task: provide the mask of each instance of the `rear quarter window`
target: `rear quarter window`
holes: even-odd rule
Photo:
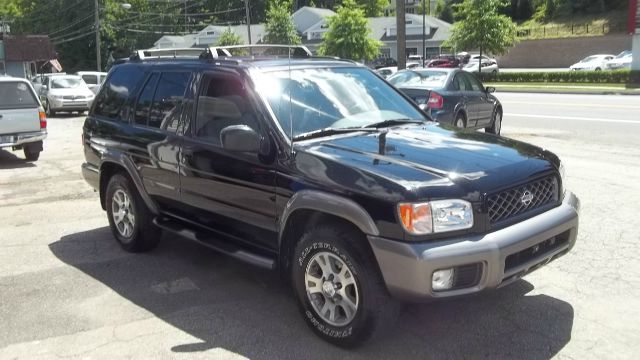
[[[127,65],[116,67],[108,78],[95,100],[95,105],[93,109],[93,115],[107,118],[119,121],[129,121],[125,112],[127,102],[136,91],[144,77],[144,71],[140,66]]]
[[[38,107],[38,102],[35,95],[31,89],[31,87],[23,82],[11,81],[9,82],[0,82],[0,109],[35,108],[33,107]]]

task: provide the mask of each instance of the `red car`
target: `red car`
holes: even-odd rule
[[[455,57],[450,56],[452,57],[446,56],[448,57],[440,57],[429,61],[426,65],[426,67],[430,67],[451,68],[456,68],[460,66],[460,60]]]

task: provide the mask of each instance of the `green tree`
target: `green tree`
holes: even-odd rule
[[[516,42],[516,27],[510,18],[499,13],[500,9],[505,6],[504,0],[464,0],[464,2],[455,6],[455,14],[460,20],[453,24],[450,38],[443,45],[452,47],[458,50],[473,49],[478,48],[481,56],[485,51],[494,54],[504,54],[509,47],[513,46]],[[479,59],[479,68],[481,63]]]
[[[357,2],[364,11],[366,17],[378,17],[384,15],[384,8],[390,3],[386,0],[357,0]]]
[[[436,4],[435,11],[435,15],[440,19],[444,21],[449,23],[453,23],[454,21],[454,17],[452,7],[450,3],[445,1],[446,0],[438,0]]]
[[[292,8],[291,0],[271,0],[269,4],[266,16],[266,34],[263,40],[264,42],[274,44],[288,44],[295,45],[301,43],[301,39],[296,30],[290,15]]]
[[[239,35],[235,34],[231,29],[232,28],[227,28],[221,35],[217,43],[218,47],[219,46],[242,45],[244,43]]]
[[[324,34],[322,43],[318,50],[320,55],[338,56],[342,58],[358,60],[370,60],[378,56],[381,43],[377,40],[369,37],[371,32],[363,10],[359,8],[353,0],[344,0],[341,6],[338,7],[337,14],[328,18],[328,31]]]

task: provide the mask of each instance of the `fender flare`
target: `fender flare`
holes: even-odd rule
[[[343,218],[356,226],[364,233],[368,235],[379,235],[379,231],[374,221],[365,209],[354,201],[345,197],[319,191],[311,190],[301,190],[293,195],[289,200],[285,208],[279,224],[279,244],[281,247],[284,232],[287,222],[291,214],[300,209],[313,210],[326,213]]]
[[[120,167],[124,168],[133,183],[148,209],[156,216],[160,213],[157,205],[145,190],[141,179],[134,163],[125,153],[111,149],[106,149],[102,153],[101,161],[99,166],[100,174],[102,174],[103,166],[106,164],[114,164]],[[99,177],[102,179],[102,176]]]

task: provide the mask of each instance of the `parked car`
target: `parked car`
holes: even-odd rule
[[[461,64],[460,59],[454,56],[439,56],[439,57],[431,60],[427,62],[426,67],[452,68],[456,68],[460,67]]]
[[[408,61],[406,63],[406,68],[409,69],[421,67],[423,66],[422,64],[418,62]]]
[[[607,62],[605,66],[607,70],[630,69],[632,61],[632,52],[629,50],[622,52],[612,59]]]
[[[47,135],[47,120],[41,104],[32,85],[26,79],[4,76],[0,76],[0,148],[10,147],[14,150],[23,150],[26,161],[36,161],[43,150],[43,141]]]
[[[416,104],[366,67],[347,61],[299,55],[288,59],[216,58],[211,49],[196,58],[152,58],[151,51],[113,67],[85,122],[82,136],[86,161],[81,167],[85,180],[99,192],[99,202],[106,211],[113,236],[124,250],[134,252],[149,251],[158,244],[162,230],[203,244],[258,267],[277,270],[290,283],[304,321],[320,337],[341,347],[356,346],[380,329],[387,329],[398,313],[397,299],[411,301],[442,299],[502,287],[568,252],[575,244],[578,225],[578,199],[564,188],[562,164],[555,154],[532,145],[492,135],[447,128],[432,121]],[[452,69],[464,80],[473,75]]]
[[[613,59],[616,56],[609,54],[600,54],[588,56],[576,63],[570,66],[570,70],[575,71],[585,70],[600,71],[606,68],[606,63]]]
[[[435,121],[460,128],[485,129],[488,133],[500,134],[501,129],[503,112],[501,104],[497,98],[491,94],[495,89],[491,87],[485,88],[477,77],[467,72],[456,69],[443,69],[430,68],[426,69],[408,70],[398,72],[386,80],[406,94],[431,116]]]
[[[392,66],[394,67],[386,67],[377,69],[376,72],[377,72],[384,78],[386,78],[392,75],[398,71],[397,66]]]
[[[500,71],[497,63],[492,61],[483,59],[480,64],[482,73],[491,73],[496,74]],[[478,60],[469,63],[463,67],[464,72],[465,71],[474,73],[478,73]]]
[[[86,71],[80,71],[75,74],[81,77],[87,85],[91,91],[96,95],[100,87],[106,78],[107,74],[106,72]]]
[[[469,54],[468,64],[474,63],[472,62],[478,63],[481,58],[483,62],[486,61],[494,63],[497,65],[498,63],[496,59],[495,58],[491,58],[485,55],[473,54]]]
[[[40,96],[43,102],[47,116],[53,116],[58,112],[83,112],[89,109],[94,99],[95,95],[89,88],[85,82],[78,76],[72,75],[45,76],[41,87]]]
[[[47,73],[39,74],[35,76],[31,79],[32,85],[37,94],[40,94],[42,90],[42,85],[46,82],[49,77],[56,76],[66,76],[67,74],[63,72],[59,72],[61,73]]]
[[[409,55],[407,58],[407,62],[414,62],[423,63],[423,60],[421,55]]]

